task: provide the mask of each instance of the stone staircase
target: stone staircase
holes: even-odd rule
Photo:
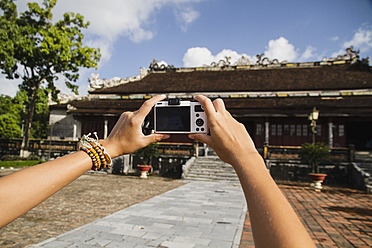
[[[232,166],[224,162],[217,157],[219,156],[211,156],[203,157],[199,156],[193,160],[193,162],[187,170],[184,170],[183,178],[186,180],[192,180],[215,181],[222,181],[239,182],[238,178]]]
[[[372,193],[372,152],[370,151],[360,151],[355,153],[355,163],[354,168],[355,166],[358,171],[359,169],[360,176],[363,178],[364,186],[368,193]]]

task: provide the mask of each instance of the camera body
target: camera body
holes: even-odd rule
[[[182,101],[179,99],[170,99],[167,101],[161,101],[157,103],[154,107],[154,131],[157,133],[179,133],[183,134],[188,133],[208,133],[207,122],[206,115],[200,103],[196,102],[186,101]]]

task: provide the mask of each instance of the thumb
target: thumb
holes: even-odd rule
[[[194,139],[198,141],[206,144],[210,146],[211,142],[211,137],[205,134],[189,134],[189,138]]]
[[[168,134],[162,134],[155,133],[145,136],[145,138],[148,143],[152,143],[161,141],[162,140],[167,139],[171,136]]]

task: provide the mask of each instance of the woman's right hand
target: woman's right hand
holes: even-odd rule
[[[133,153],[133,152],[150,144],[151,143],[158,142],[171,136],[168,134],[161,134],[155,133],[148,135],[144,135],[142,131],[142,124],[154,105],[158,102],[162,100],[167,96],[164,95],[158,95],[144,102],[141,107],[137,111],[131,112],[126,112],[122,113],[122,114],[107,138],[104,140],[100,140],[100,142],[105,148],[112,158],[125,154]]]
[[[251,138],[245,128],[244,125],[235,120],[227,110],[226,111],[225,105],[222,99],[217,99],[213,102],[208,98],[202,95],[198,95],[194,98],[200,102],[207,116],[207,120],[210,131],[210,136],[205,134],[190,134],[189,137],[203,143],[205,143],[211,147],[223,161],[228,163],[234,166],[235,164],[248,155],[257,154],[255,146]]]

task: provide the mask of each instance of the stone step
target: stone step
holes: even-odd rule
[[[219,177],[234,177],[237,175],[234,173],[223,173],[225,172],[216,173],[212,171],[210,172],[203,172],[197,171],[199,172],[192,171],[187,175],[202,175],[209,176],[207,175],[213,176],[215,175]]]
[[[189,169],[189,173],[185,177],[186,180],[207,180],[214,181],[218,180],[233,181],[235,182],[239,180],[232,166],[222,161],[216,156],[209,156],[207,157],[200,157],[196,158],[193,164]]]
[[[232,181],[236,182],[239,181],[238,177],[220,177],[213,175],[215,176],[206,175],[208,176],[202,175],[189,175],[188,173],[188,177],[187,175],[186,180],[194,180],[192,179],[203,180],[214,181],[218,180],[225,181]]]
[[[372,151],[357,151],[355,154],[355,160],[357,161],[364,162],[369,161],[367,162],[372,162]]]
[[[193,165],[193,170],[194,168],[196,169],[213,170],[229,170],[233,171],[233,168],[230,166],[214,165],[202,165],[198,163]]]
[[[190,172],[194,172],[207,173],[226,173],[235,174],[235,173],[234,169],[230,168],[232,169],[224,168],[226,169],[220,168],[216,168],[212,170],[210,168],[206,168],[199,167],[195,168],[191,168]]]

